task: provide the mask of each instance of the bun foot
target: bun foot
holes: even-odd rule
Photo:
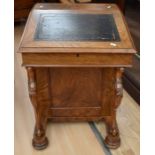
[[[37,150],[41,150],[45,149],[48,145],[48,140],[46,136],[43,141],[42,139],[42,141],[33,139],[32,142],[33,147]]]
[[[116,136],[108,135],[105,140],[105,143],[108,148],[113,149],[117,149],[120,145],[121,142],[119,136]]]

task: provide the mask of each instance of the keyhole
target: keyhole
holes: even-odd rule
[[[79,54],[77,52],[76,57],[79,57]]]

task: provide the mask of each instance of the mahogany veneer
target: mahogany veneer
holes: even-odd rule
[[[23,65],[27,69],[29,93],[32,104],[34,108],[36,122],[33,139],[33,146],[37,149],[43,149],[47,147],[48,141],[45,135],[47,120],[49,119],[53,121],[85,121],[104,120],[107,126],[107,136],[105,140],[106,145],[111,148],[116,148],[120,146],[120,139],[116,119],[116,109],[119,105],[123,94],[122,83],[122,79],[123,67],[132,67],[132,57],[135,52],[133,44],[122,14],[116,5],[112,4],[41,4],[37,4],[33,9],[28,19],[22,39],[20,44],[19,51],[22,55]]]

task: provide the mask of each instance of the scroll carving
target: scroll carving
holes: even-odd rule
[[[31,95],[36,94],[36,87],[35,76],[34,69],[32,67],[28,67],[27,69],[28,77],[28,82],[29,94]]]
[[[116,108],[120,105],[122,97],[123,97],[123,87],[122,80],[122,76],[124,69],[122,68],[120,68],[116,70],[116,81],[115,85],[116,89],[115,87],[116,91],[116,94],[115,107]]]
[[[37,94],[36,89],[36,85],[35,74],[35,70],[31,67],[27,67],[26,70],[27,68],[28,82],[28,86],[29,94],[31,101],[31,102],[35,109],[37,105],[37,104],[36,101],[37,103],[36,99],[37,101],[36,96],[36,92]]]

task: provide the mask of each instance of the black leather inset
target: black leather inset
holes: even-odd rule
[[[46,14],[41,14],[40,17],[34,38],[34,40],[38,40],[59,41],[120,41],[119,33],[118,33],[116,25],[112,14],[81,14],[67,13],[59,14],[53,13],[50,13]]]

